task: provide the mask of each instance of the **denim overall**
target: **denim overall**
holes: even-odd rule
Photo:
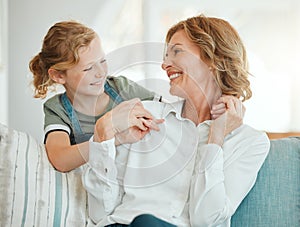
[[[89,140],[93,133],[83,133],[79,121],[71,103],[70,102],[65,92],[61,97],[61,101],[63,105],[63,106],[67,113],[69,118],[71,121],[73,132],[74,137],[71,136],[71,143],[72,145],[81,143]],[[125,100],[106,82],[104,86],[105,91],[110,97],[114,102],[116,104],[118,104]]]

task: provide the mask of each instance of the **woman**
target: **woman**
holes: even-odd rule
[[[269,141],[265,133],[256,130],[242,123],[244,111],[240,99],[244,101],[252,97],[248,75],[246,51],[238,34],[229,23],[221,19],[207,17],[200,15],[180,22],[169,29],[166,37],[167,47],[162,66],[170,80],[170,93],[181,97],[184,101],[168,104],[153,102],[143,102],[144,107],[157,119],[163,118],[165,122],[159,125],[160,131],[150,131],[141,141],[128,145],[114,146],[115,138],[112,134],[108,135],[99,143],[92,143],[89,164],[83,176],[83,182],[89,196],[89,211],[92,225],[106,226],[230,226],[230,218],[254,184],[257,174],[269,151]],[[212,107],[215,102],[225,103],[226,111],[218,119],[212,120]],[[104,123],[99,120],[98,128],[102,135],[106,135],[108,130],[100,130]]]

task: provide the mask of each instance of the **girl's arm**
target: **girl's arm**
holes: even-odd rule
[[[87,164],[84,172],[82,178],[83,185],[86,190],[88,194],[89,212],[89,216],[94,223],[102,226],[101,222],[105,221],[105,217],[114,211],[114,210],[121,201],[123,194],[123,189],[118,179],[118,172],[115,160],[117,150],[116,150],[114,138],[100,143],[96,142],[93,142],[93,138],[91,138],[90,143],[90,158]]]
[[[61,172],[67,172],[72,170],[86,163],[88,159],[89,155],[88,156],[89,150],[89,142],[86,142],[74,145],[71,145],[68,133],[64,131],[53,131],[48,134],[45,145],[49,161],[50,161],[54,168]]]
[[[159,130],[157,124],[163,123],[163,119],[154,119],[150,113],[145,109],[139,99],[133,99],[121,103],[113,109],[97,120],[94,131],[93,142],[102,142],[116,137],[116,145],[127,143],[132,143],[137,141],[144,137],[151,129],[155,130]],[[49,160],[58,171],[66,172],[76,168],[86,163],[89,158],[89,142],[79,143],[81,144],[71,145],[68,133],[64,131],[52,131],[47,135],[46,144],[46,149]]]

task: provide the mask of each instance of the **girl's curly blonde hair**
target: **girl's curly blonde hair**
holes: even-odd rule
[[[82,24],[75,21],[63,21],[55,24],[49,29],[44,39],[42,49],[40,53],[33,57],[29,64],[30,71],[33,73],[33,83],[35,90],[34,98],[43,98],[47,96],[48,87],[56,83],[49,77],[48,70],[51,68],[59,71],[64,73],[70,68],[79,62],[79,57],[78,53],[79,49],[84,46],[88,46],[92,40],[96,37],[96,33],[92,29],[87,27]]]

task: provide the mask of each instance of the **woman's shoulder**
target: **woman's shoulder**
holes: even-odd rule
[[[172,112],[176,114],[174,115],[180,115],[183,103],[183,101],[171,102],[163,102],[148,100],[144,101],[142,101],[143,106],[155,117],[158,118],[165,118],[168,114]]]
[[[240,128],[241,128],[241,132],[246,134],[250,136],[257,136],[261,137],[262,136],[266,136],[266,133],[262,130],[257,129],[247,124],[243,124]]]
[[[160,109],[164,108],[169,105],[168,103],[158,102],[160,101],[147,100],[143,100],[142,103],[145,108],[150,110],[153,109]]]
[[[226,136],[223,146],[224,154],[225,154],[224,158],[227,164],[230,163],[238,157],[241,158],[245,158],[249,161],[251,157],[256,159],[258,157],[265,159],[269,151],[270,145],[270,141],[264,131],[256,129],[244,123],[243,125],[236,129]]]
[[[146,101],[142,101],[142,103],[145,109],[149,111],[155,118],[162,118],[162,114],[165,107],[166,107],[166,103],[164,103],[156,101],[148,100],[144,100]]]
[[[230,133],[229,137],[235,137],[239,139],[241,141],[251,144],[256,142],[258,143],[262,143],[267,145],[271,142],[270,141],[266,133],[262,130],[260,130],[246,124],[243,124],[242,126]]]

